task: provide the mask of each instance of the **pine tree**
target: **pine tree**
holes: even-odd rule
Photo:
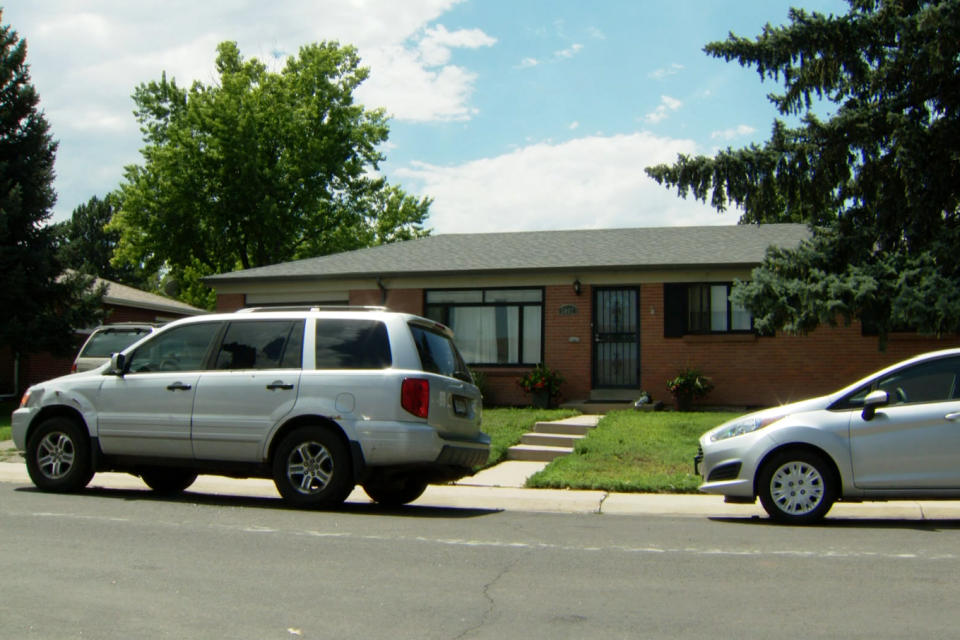
[[[66,354],[76,347],[75,329],[97,323],[103,291],[94,290],[91,277],[64,271],[57,255],[56,231],[46,225],[56,198],[52,185],[57,144],[51,137],[48,124],[38,106],[39,98],[30,80],[26,43],[8,26],[0,23],[0,311],[0,347],[10,347],[13,353],[24,355],[43,350]]]
[[[789,26],[768,27],[754,40],[734,36],[705,46],[707,54],[755,67],[761,78],[784,82],[784,92],[769,97],[783,116],[801,116],[801,125],[792,128],[778,119],[765,145],[719,152],[715,157],[680,157],[674,165],[647,168],[650,177],[723,210],[734,204],[742,209],[741,223],[806,222],[814,229],[811,241],[794,250],[773,250],[749,282],[736,288],[732,298],[752,311],[759,330],[809,331],[821,324],[859,319],[879,333],[881,349],[889,332],[905,328],[940,336],[960,329],[960,261],[955,257],[960,241],[960,62],[960,0],[849,0],[850,12],[837,17],[791,9]],[[821,120],[815,107],[822,98],[836,113]]]

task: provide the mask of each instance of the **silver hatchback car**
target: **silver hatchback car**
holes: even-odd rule
[[[924,354],[890,366],[834,393],[817,398],[748,414],[720,425],[701,436],[694,469],[705,479],[699,490],[725,496],[728,502],[754,503],[758,496],[766,512],[777,521],[804,525],[822,519],[836,500],[960,499],[960,348]]]
[[[490,438],[481,431],[481,391],[474,385],[447,327],[421,317],[374,308],[265,309],[176,320],[118,354],[104,367],[43,382],[28,389],[12,418],[13,443],[25,452],[28,473],[39,489],[68,492],[84,487],[96,471],[125,471],[140,476],[153,490],[171,495],[183,491],[202,473],[242,477],[272,477],[283,498],[301,506],[331,506],[341,503],[358,483],[378,503],[397,505],[416,500],[430,483],[460,479],[488,460]]]

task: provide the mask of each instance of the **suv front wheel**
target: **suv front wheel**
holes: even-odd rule
[[[89,439],[84,429],[70,418],[60,416],[50,418],[42,422],[29,437],[26,450],[26,460],[28,472],[35,485],[42,490],[58,492],[78,491],[86,486],[93,476]]]
[[[328,428],[316,426],[298,428],[285,437],[278,446],[273,459],[273,473],[275,485],[283,498],[292,504],[305,507],[327,507],[341,504],[354,488],[353,473],[349,450],[342,440]]]

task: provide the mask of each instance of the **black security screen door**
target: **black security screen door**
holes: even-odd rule
[[[639,357],[640,331],[638,308],[638,295],[636,289],[595,289],[593,333],[594,355],[593,388],[639,388],[640,359]]]

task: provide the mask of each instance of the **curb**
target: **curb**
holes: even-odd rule
[[[573,514],[634,515],[694,517],[745,519],[743,518],[767,518],[760,505],[725,504],[719,496],[696,494],[643,494],[547,489],[528,489],[515,487],[455,484],[451,485],[431,485],[421,498],[410,504],[420,507]],[[826,521],[846,519],[863,520],[888,519],[913,520],[960,519],[960,501],[900,501],[894,502],[839,503],[830,510]],[[272,481],[265,479],[234,479],[216,476],[200,476],[187,493],[280,499]],[[123,473],[97,473],[89,485],[90,489],[150,490],[137,477]],[[23,462],[0,462],[0,482],[32,487]],[[352,504],[371,504],[370,498],[358,487],[346,500]]]

